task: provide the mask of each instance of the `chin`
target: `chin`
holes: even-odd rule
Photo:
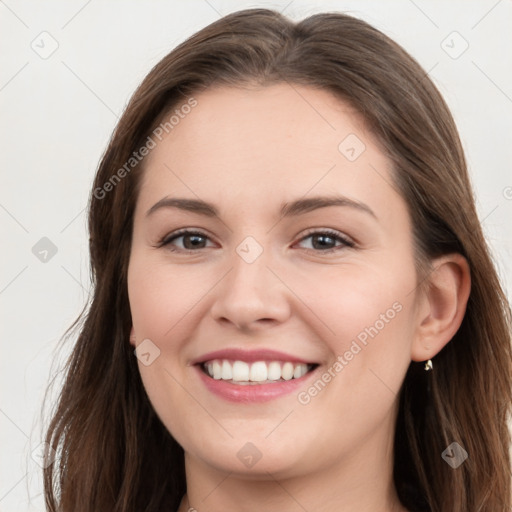
[[[311,456],[307,456],[306,449],[301,450],[294,435],[285,432],[288,441],[284,442],[283,437],[276,436],[274,440],[266,439],[260,435],[252,437],[244,434],[244,436],[226,439],[222,442],[217,442],[199,445],[190,443],[185,447],[186,453],[199,460],[204,464],[221,472],[235,474],[242,478],[268,480],[269,473],[276,477],[285,478],[299,475],[302,468],[310,466],[303,464],[304,459],[311,461]]]

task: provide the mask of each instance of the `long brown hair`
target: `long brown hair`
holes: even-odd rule
[[[406,201],[412,218],[419,276],[427,276],[430,259],[453,251],[464,255],[470,265],[472,288],[463,322],[455,336],[436,357],[434,372],[426,372],[412,361],[400,392],[394,451],[394,480],[401,502],[411,511],[454,512],[493,512],[511,510],[510,435],[507,423],[512,401],[511,313],[491,259],[476,212],[465,159],[454,121],[441,95],[418,63],[396,43],[363,21],[340,13],[323,13],[295,22],[272,10],[252,9],[231,13],[192,36],[158,63],[139,86],[116,128],[97,171],[89,207],[90,250],[94,293],[89,305],[74,326],[80,334],[65,368],[66,378],[47,430],[46,441],[60,457],[43,472],[48,511],[75,512],[153,512],[176,509],[186,489],[183,451],[158,418],[145,393],[129,338],[131,319],[127,290],[127,275],[134,211],[143,164],[125,164],[145,144],[161,117],[212,85],[261,86],[285,82],[329,90],[359,111],[393,163],[395,184]],[[457,442],[470,454],[467,460],[455,470],[440,455],[451,442]]]

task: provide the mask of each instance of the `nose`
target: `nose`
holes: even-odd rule
[[[218,322],[233,326],[241,330],[258,330],[285,322],[290,315],[290,299],[286,285],[278,278],[274,269],[269,268],[269,262],[265,251],[256,260],[250,263],[235,253],[231,261],[231,269],[215,289],[215,295],[211,310],[211,316]]]

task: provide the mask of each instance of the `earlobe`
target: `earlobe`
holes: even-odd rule
[[[134,329],[132,325],[130,332],[130,335],[129,340],[130,344],[135,347],[136,345],[136,339]]]
[[[411,350],[411,360],[416,361],[425,361],[435,356],[452,338],[459,328],[463,320],[470,292],[471,284],[470,270],[466,259],[461,254],[448,254],[432,261],[432,270],[427,280],[425,295],[422,299],[423,305],[416,329],[416,335]]]

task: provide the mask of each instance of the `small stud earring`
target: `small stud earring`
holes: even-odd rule
[[[431,371],[433,368],[433,364],[431,359],[425,362],[424,369],[426,371]]]

